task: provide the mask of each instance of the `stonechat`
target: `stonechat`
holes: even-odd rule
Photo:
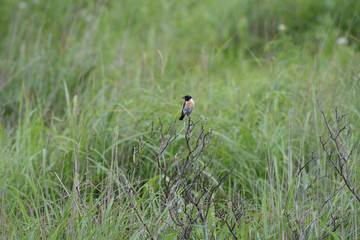
[[[182,99],[186,99],[185,100],[181,114],[180,118],[179,119],[179,120],[183,120],[183,117],[184,119],[185,115],[188,115],[189,116],[192,112],[195,104],[193,98],[191,96],[187,95],[183,97],[182,98]]]

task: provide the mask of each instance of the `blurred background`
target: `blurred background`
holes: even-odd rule
[[[193,95],[196,105],[192,115],[208,121],[208,129],[213,129],[215,138],[211,151],[217,150],[216,168],[224,171],[235,168],[224,191],[229,193],[234,187],[253,204],[253,215],[266,218],[264,224],[256,225],[257,217],[252,218],[250,229],[260,232],[263,239],[272,237],[271,233],[284,230],[287,222],[281,212],[288,208],[287,193],[292,189],[297,168],[315,151],[321,151],[319,137],[324,131],[316,100],[330,113],[337,107],[343,112],[351,113],[349,123],[354,129],[354,140],[358,137],[359,118],[360,44],[360,1],[312,0],[210,0],[156,1],[134,0],[110,1],[103,0],[87,1],[2,0],[0,11],[0,179],[3,195],[1,228],[3,236],[17,239],[16,231],[20,229],[38,236],[65,236],[54,230],[59,222],[66,221],[66,198],[57,206],[52,205],[64,192],[53,172],[59,175],[64,185],[71,189],[74,179],[74,158],[78,159],[80,176],[90,172],[94,182],[100,183],[109,175],[111,148],[116,144],[119,148],[119,158],[123,169],[130,160],[134,144],[141,135],[149,132],[151,124],[160,118],[165,123],[171,123],[179,118],[184,95]],[[150,154],[145,154],[139,176],[151,178],[157,174]],[[344,228],[343,236],[354,238],[358,232],[355,220]],[[256,210],[266,211],[269,206],[275,207],[276,217],[269,219]],[[270,225],[274,219],[280,220],[281,224]],[[114,143],[114,132],[119,138]]]

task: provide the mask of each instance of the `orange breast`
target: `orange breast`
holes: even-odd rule
[[[186,107],[194,107],[194,105],[192,101],[186,101]]]

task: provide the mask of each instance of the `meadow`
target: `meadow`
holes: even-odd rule
[[[2,239],[359,239],[360,191],[359,157],[360,111],[360,1],[312,0],[230,0],[226,1],[104,0],[84,1],[5,0],[1,2],[0,16],[0,232]],[[195,101],[195,108],[190,120],[179,121],[184,95],[191,95]]]

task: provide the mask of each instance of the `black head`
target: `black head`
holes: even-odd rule
[[[188,95],[184,96],[181,98],[186,100],[184,101],[190,101],[188,100],[192,99],[192,97]]]

